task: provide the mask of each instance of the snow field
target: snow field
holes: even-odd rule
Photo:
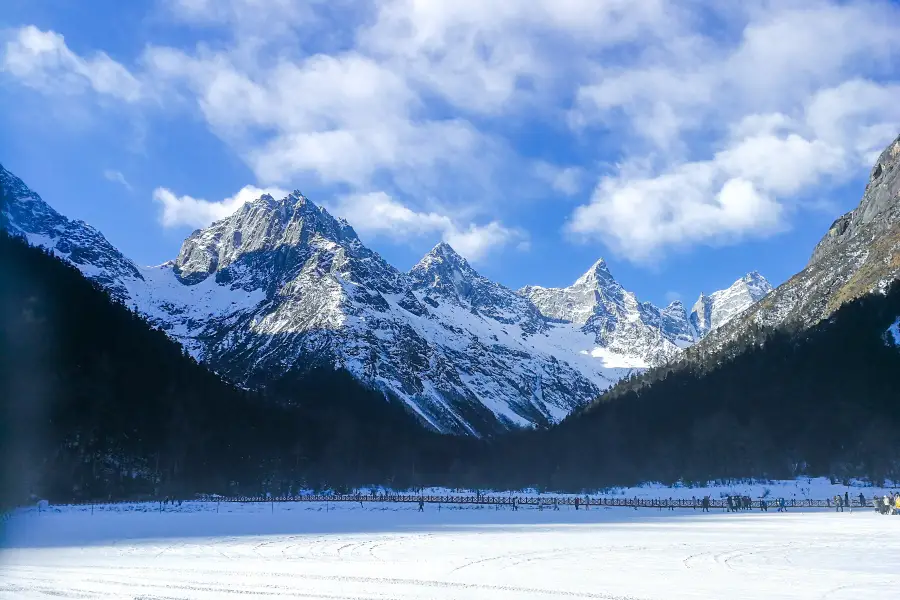
[[[828,511],[702,514],[695,510],[658,511],[654,509],[523,510],[426,505],[424,514],[413,504],[346,503],[220,504],[218,514],[214,503],[189,503],[160,513],[157,505],[116,505],[89,507],[65,507],[17,512],[6,521],[0,564],[0,599],[67,598],[202,600],[225,598],[457,599],[572,598],[616,600],[741,599],[805,599],[894,598],[900,589],[900,517],[882,517],[869,510],[840,513]]]

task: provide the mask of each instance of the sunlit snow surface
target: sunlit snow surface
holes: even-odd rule
[[[0,598],[204,599],[237,598],[472,599],[543,598],[627,599],[823,599],[896,598],[900,587],[900,517],[879,516],[870,509],[841,513],[829,511],[741,513],[615,509],[501,510],[426,505],[425,513],[417,513],[415,505],[366,504],[222,504],[217,514],[214,504],[185,503],[181,508],[160,513],[153,505],[133,506],[126,512],[85,508],[19,513],[6,522],[4,550],[0,556]]]
[[[888,334],[894,345],[900,347],[900,317],[894,323],[888,330]]]

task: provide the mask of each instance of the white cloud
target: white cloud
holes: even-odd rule
[[[682,301],[682,296],[679,292],[670,290],[665,293],[665,300],[669,305],[677,301]]]
[[[98,52],[87,58],[79,57],[68,48],[62,35],[51,31],[42,31],[33,26],[26,26],[14,31],[6,43],[0,64],[0,70],[9,73],[27,85],[43,91],[75,94],[91,89],[98,94],[111,96],[127,102],[134,102],[142,97],[142,85],[127,69],[104,53]]]
[[[455,228],[445,231],[443,239],[462,255],[472,261],[481,261],[494,247],[500,247],[515,242],[517,250],[527,250],[529,246],[527,238],[522,232],[505,227],[497,221],[492,221],[482,226],[471,224],[466,228],[461,230]]]
[[[747,179],[730,175],[716,162],[698,162],[680,165],[655,176],[642,175],[642,168],[638,165],[624,166],[618,175],[603,178],[595,191],[590,203],[575,209],[566,229],[577,238],[600,239],[616,252],[638,262],[659,260],[663,248],[684,246],[697,241],[715,244],[733,243],[744,236],[769,234],[782,229],[782,207],[765,191]]]
[[[523,232],[505,227],[495,220],[483,225],[471,224],[461,230],[448,215],[435,212],[417,212],[398,202],[383,191],[344,196],[329,209],[333,212],[346,218],[358,232],[400,240],[429,235],[438,234],[458,252],[468,259],[476,262],[482,260],[493,250],[516,242],[518,249],[526,249],[527,237]]]
[[[576,166],[560,167],[544,162],[538,162],[534,168],[537,177],[549,183],[553,190],[569,196],[577,194],[582,188],[582,184],[585,177],[584,169]]]
[[[641,54],[633,64],[599,67],[594,82],[581,86],[569,122],[580,130],[599,126],[619,132],[627,153],[614,174],[601,177],[590,202],[574,210],[566,230],[582,239],[601,239],[622,255],[637,261],[658,260],[665,248],[707,244],[736,243],[750,236],[763,236],[789,227],[789,217],[804,205],[803,196],[830,182],[839,182],[869,166],[873,157],[900,131],[899,85],[862,77],[885,75],[885,66],[900,58],[900,50],[888,41],[900,35],[900,10],[885,3],[797,3],[779,9],[739,11],[728,16],[742,33],[731,42],[727,36],[714,40],[697,31],[686,37],[667,40],[667,52]]]
[[[153,193],[154,200],[163,206],[158,220],[165,227],[188,226],[198,228],[206,227],[213,222],[231,215],[246,203],[257,199],[264,194],[268,194],[276,198],[283,198],[289,194],[285,191],[275,188],[260,189],[254,186],[245,186],[235,195],[220,201],[209,201],[185,195],[177,196],[168,189],[160,187],[155,189]]]
[[[132,187],[125,177],[120,171],[108,169],[103,171],[104,178],[110,181],[115,182],[120,184],[128,190],[131,191]]]
[[[452,222],[449,217],[433,212],[416,212],[396,201],[383,191],[346,196],[330,207],[331,211],[347,219],[357,231],[374,235],[381,235],[397,239],[402,239],[452,229]]]
[[[900,45],[900,8],[885,0],[752,0],[743,3],[679,2],[672,0],[363,0],[309,0],[162,0],[166,15],[189,25],[199,38],[177,46],[149,45],[130,71],[101,52],[83,57],[71,52],[60,35],[27,27],[16,31],[3,57],[3,70],[33,87],[73,92],[86,90],[132,102],[153,96],[159,106],[194,106],[194,113],[252,169],[260,185],[312,184],[335,196],[363,197],[375,188],[403,210],[381,201],[366,210],[385,210],[374,216],[411,235],[419,228],[467,243],[477,255],[483,239],[523,244],[509,224],[527,210],[525,199],[577,195],[594,186],[591,200],[572,210],[566,229],[580,239],[601,240],[626,257],[644,262],[664,255],[665,248],[728,243],[783,230],[824,186],[865,171],[874,154],[900,130]],[[558,136],[544,146],[529,129]]]

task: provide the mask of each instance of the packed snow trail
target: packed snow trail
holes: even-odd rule
[[[566,598],[612,600],[671,600],[693,598],[837,600],[866,597],[892,598],[900,587],[900,517],[882,517],[872,511],[708,514],[688,509],[669,511],[619,509],[520,511],[429,506],[423,514],[412,506],[379,504],[327,506],[300,504],[229,505],[216,514],[214,505],[185,507],[181,512],[140,511],[66,509],[16,514],[6,522],[0,565],[0,598],[203,599],[235,598],[448,599]]]

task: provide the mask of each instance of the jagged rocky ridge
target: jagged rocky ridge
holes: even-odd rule
[[[77,265],[85,274],[109,289],[114,297],[144,315],[216,372],[244,386],[257,387],[286,372],[323,364],[348,370],[357,378],[402,400],[426,423],[440,431],[481,435],[510,428],[546,424],[558,421],[627,374],[666,361],[704,335],[678,301],[663,309],[639,301],[612,277],[605,262],[599,261],[568,289],[528,287],[517,293],[480,275],[448,245],[441,242],[408,273],[398,271],[362,243],[346,221],[334,217],[297,192],[279,200],[266,195],[241,207],[236,213],[188,236],[175,260],[156,267],[138,267],[119,252],[96,229],[58,214],[17,178],[0,166],[3,227]],[[754,299],[764,280],[752,274],[753,290],[745,277],[726,292],[714,293],[704,312],[712,327],[725,322]]]

